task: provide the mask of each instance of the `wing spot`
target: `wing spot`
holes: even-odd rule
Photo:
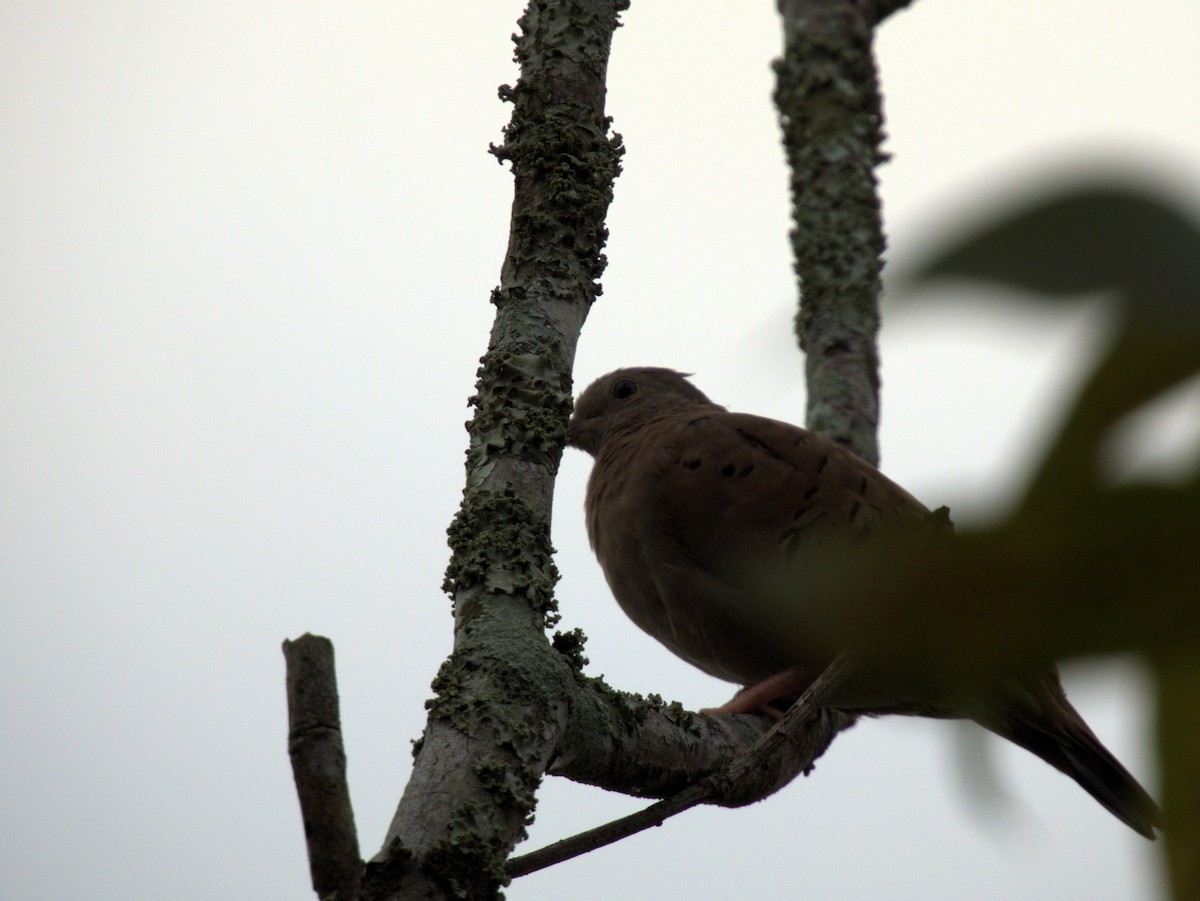
[[[819,485],[813,485],[804,493],[803,498],[806,501],[811,500],[817,493],[819,489]]]
[[[816,470],[818,474],[822,472],[827,465],[829,461],[829,456],[826,454],[821,457],[817,465]]]
[[[777,460],[782,460],[783,458],[777,451],[761,439],[747,431],[743,429],[734,429],[737,433],[745,442],[751,446],[762,450]]]
[[[738,478],[743,478],[750,474],[755,468],[752,463],[748,463],[743,465],[741,469],[738,473]]]
[[[721,472],[722,476],[727,477],[733,476],[735,474],[736,468],[733,463],[729,463],[721,468]]]
[[[858,494],[865,494],[868,485],[868,481],[866,477],[862,477],[858,490]]]
[[[861,501],[855,501],[849,512],[849,522],[853,523],[859,514],[861,507]]]
[[[826,514],[826,511],[820,507],[801,506],[794,512],[792,525],[788,531],[795,532],[807,528],[823,518]]]
[[[787,529],[782,534],[780,538],[780,543],[783,547],[786,554],[790,557],[794,556],[799,546],[800,538],[798,530],[794,529]]]
[[[698,469],[701,465],[702,462],[700,458],[694,458],[685,462],[684,465],[687,469],[692,470]]]

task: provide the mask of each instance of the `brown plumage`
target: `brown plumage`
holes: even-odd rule
[[[804,559],[824,547],[888,530],[911,531],[927,522],[928,511],[918,500],[845,448],[796,426],[757,416],[730,412],[710,400],[677,371],[658,368],[619,369],[597,380],[578,397],[567,441],[596,459],[587,489],[586,514],[589,538],[617,602],[636,624],[684,660],[717,677],[749,688],[720,712],[753,712],[778,696],[789,698],[823,670],[832,658],[828,648],[813,648],[804,660],[781,656],[771,635],[771,611],[804,608]],[[1101,744],[1064,696],[1056,672],[1048,669],[1019,677],[971,700],[904,696],[889,685],[852,679],[832,696],[832,706],[861,713],[900,713],[969,718],[1025,748],[1068,775],[1129,826],[1151,839],[1162,818],[1154,800]]]

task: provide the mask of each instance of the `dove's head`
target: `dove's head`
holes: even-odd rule
[[[596,455],[607,436],[626,428],[635,427],[648,418],[699,406],[722,410],[687,380],[687,374],[664,368],[638,367],[614,370],[593,382],[577,399],[568,429],[568,444]]]

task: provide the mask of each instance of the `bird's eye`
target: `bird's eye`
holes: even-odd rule
[[[627,378],[622,378],[615,382],[612,388],[612,394],[615,399],[623,400],[635,394],[638,389],[637,383],[631,379]]]

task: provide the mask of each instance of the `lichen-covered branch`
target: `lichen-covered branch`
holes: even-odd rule
[[[582,691],[573,698],[570,723],[547,772],[577,781],[640,797],[664,798],[678,793],[691,784],[727,773],[734,762],[759,743],[773,725],[767,717],[747,715],[706,716],[687,711],[677,703],[666,704],[655,695],[649,699],[614,691],[599,680],[583,680]],[[792,755],[785,754],[771,760],[759,760],[754,773],[735,787],[705,797],[706,802],[734,806],[765,797],[787,784],[816,759],[838,731],[814,716]]]
[[[544,628],[555,621],[553,590],[556,579],[549,536],[552,492],[571,404],[571,370],[578,336],[603,270],[604,221],[621,152],[619,137],[611,136],[604,108],[607,58],[623,0],[531,0],[521,20],[515,49],[521,75],[516,87],[501,87],[501,97],[515,106],[496,158],[511,162],[515,184],[509,245],[493,300],[497,311],[474,397],[463,502],[449,533],[453,554],[445,579],[455,610],[455,648],[436,679],[426,731],[417,751],[413,771],[382,848],[367,868],[367,894],[379,898],[493,897],[506,880],[504,863],[533,811],[536,790],[566,724],[573,674],[567,658],[550,647]]]
[[[776,63],[776,99],[791,176],[793,215],[792,244],[802,300],[796,320],[797,336],[805,353],[808,394],[807,425],[878,464],[879,366],[876,338],[879,326],[878,299],[881,286],[881,257],[885,244],[874,168],[882,162],[882,111],[872,48],[874,27],[897,3],[870,4],[861,0],[778,0],[785,36],[784,57]]]
[[[776,792],[802,771],[808,773],[839,731],[854,724],[854,717],[824,707],[829,695],[842,683],[849,663],[839,656],[778,722],[768,729],[764,718],[743,716],[697,717],[673,705],[664,711],[672,715],[671,727],[653,735],[655,723],[642,711],[635,735],[614,730],[613,753],[599,772],[591,773],[566,751],[556,763],[562,775],[604,786],[614,776],[617,789],[628,792],[630,785],[641,785],[646,796],[666,795],[663,800],[640,811],[509,861],[508,870],[512,876],[524,875],[586,853],[661,824],[670,817],[704,803],[735,807],[753,803]],[[653,755],[666,751],[662,759],[671,765],[666,769]],[[674,721],[677,716],[688,717],[686,724]],[[688,767],[688,762],[700,764],[700,769]],[[684,749],[672,748],[682,739]]]

